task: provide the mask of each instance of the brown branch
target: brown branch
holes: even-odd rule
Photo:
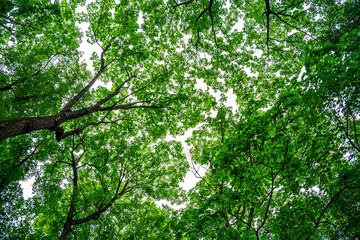
[[[278,12],[275,14],[281,15],[285,17],[289,17],[293,19],[298,21],[297,18],[297,17],[306,11],[305,9],[304,11],[302,11],[298,14],[295,16],[294,16],[287,14],[281,13],[284,11]]]
[[[73,176],[72,180],[73,182],[73,186],[71,200],[70,207],[68,212],[66,221],[65,221],[63,229],[59,238],[59,240],[65,240],[69,234],[71,230],[73,224],[72,223],[73,220],[72,220],[75,215],[75,211],[76,211],[75,207],[75,203],[77,191],[78,183],[78,174],[74,157],[73,152],[69,151],[71,152],[72,160],[72,162],[71,166],[73,171]]]
[[[247,230],[250,230],[250,227],[256,234],[256,229],[251,226],[251,224],[250,224],[244,220],[240,218],[238,220],[238,218],[236,219],[247,225]],[[245,211],[245,207],[244,205],[244,209]],[[245,212],[246,211],[242,212],[245,213]]]
[[[286,21],[279,16],[289,17],[295,20],[297,20],[297,17],[302,13],[306,11],[307,10],[302,11],[302,12],[295,16],[283,13],[284,11],[288,9],[288,8],[279,12],[275,12],[271,11],[270,4],[269,0],[265,0],[266,8],[266,12],[263,13],[263,16],[265,13],[266,17],[266,46],[269,53],[269,49],[270,31],[270,15],[275,15],[280,21],[289,26],[292,28],[294,28],[299,31],[303,33],[308,36],[317,41],[317,39],[310,34],[291,24]],[[291,7],[290,5],[289,8]]]
[[[189,0],[189,1],[178,3],[174,6],[173,6],[175,9],[180,6],[185,5],[187,5],[195,1],[193,0]]]
[[[210,12],[213,4],[214,0],[210,0],[208,7],[203,10],[200,14],[195,21],[197,22],[202,16],[204,14],[208,11]]]
[[[335,199],[337,197],[345,190],[347,189],[352,190],[350,189],[355,189],[359,187],[360,187],[360,186],[352,187],[348,187],[346,186],[343,188],[334,195],[325,207],[321,212],[320,215],[317,220],[315,225],[315,229],[317,229],[320,225],[321,222],[320,221],[323,215],[329,207],[331,204]],[[313,234],[312,232],[311,236],[307,237],[307,239],[311,239],[310,238]]]
[[[132,92],[118,101],[119,102],[123,101],[127,98],[144,89],[157,80],[161,75],[160,75],[156,77],[148,83],[146,84],[142,87],[138,89],[133,92]]]
[[[103,121],[103,120],[96,122],[90,122],[85,124],[78,128],[76,128],[70,131],[63,133],[64,134],[60,137],[60,141],[61,140],[69,136],[78,134],[80,133],[88,127],[91,126],[97,126],[103,124],[116,124],[120,121],[124,119],[123,118],[112,121]]]
[[[270,5],[269,0],[265,0],[266,6],[266,12],[265,12],[267,21],[266,23],[267,35],[266,42],[266,46],[269,54],[269,48],[268,44],[269,40],[270,24],[270,15],[272,12],[270,8]]]
[[[99,107],[103,104],[105,103],[118,94],[119,94],[120,90],[124,87],[124,85],[128,82],[133,78],[136,76],[134,75],[132,76],[131,76],[127,79],[119,86],[114,90],[115,91],[104,98],[98,101],[93,107],[95,108]]]
[[[71,225],[78,225],[87,222],[91,220],[95,220],[99,218],[99,216],[109,208],[110,208],[115,201],[118,197],[116,196],[110,200],[108,204],[96,211],[90,215],[86,217],[78,219],[76,219],[71,221]]]
[[[194,175],[195,177],[200,179],[204,181],[214,192],[216,192],[215,188],[203,177],[200,174],[196,168],[193,160],[191,160],[191,171]]]
[[[360,152],[360,148],[358,144],[358,146],[356,146],[349,134],[349,119],[350,118],[346,117],[346,121],[345,134],[349,141],[352,146],[359,152]],[[357,143],[357,135],[355,135],[356,138],[355,139]],[[354,126],[355,128],[356,130],[356,125]]]
[[[273,14],[281,21],[287,25],[293,28],[294,28],[299,31],[303,33],[308,36],[317,41],[317,39],[310,34],[293,25],[288,23],[288,22],[282,19],[278,14],[279,13],[271,13]]]
[[[110,63],[106,64],[106,66],[104,67],[106,67],[112,63],[112,62],[117,61],[122,59],[122,57],[117,57],[119,58],[115,58],[108,62]],[[141,52],[133,52],[135,53],[131,53],[127,56],[130,56],[142,54]]]
[[[161,74],[144,86],[138,89],[121,99],[111,106],[100,107],[105,103],[119,93],[120,89],[124,86],[125,82],[130,80],[132,77],[127,80],[112,93],[97,102],[95,105],[88,107],[72,111],[70,109],[91,87],[105,69],[104,65],[104,61],[102,61],[102,67],[90,83],[68,102],[58,114],[41,117],[27,117],[4,120],[0,121],[0,140],[15,136],[26,134],[33,131],[48,129],[56,133],[56,138],[59,142],[63,137],[64,129],[59,125],[69,120],[78,119],[96,112],[142,108],[149,108],[153,109],[164,108],[172,108],[166,106],[166,102],[157,102],[156,105],[149,103],[154,103],[153,99],[138,101],[126,104],[116,105],[130,96],[144,89],[159,78]],[[104,50],[102,54],[102,59],[104,54],[111,45],[110,43]],[[89,123],[89,125],[93,125],[95,123]],[[71,133],[77,132],[75,131]]]
[[[20,167],[24,164],[33,156],[38,153],[37,150],[39,146],[40,145],[36,145],[32,152],[28,155],[23,158],[20,162],[16,163],[15,162],[13,163],[11,168],[9,172],[5,173],[4,171],[2,174],[4,176],[0,177],[2,178],[0,182],[0,190],[2,190],[4,188],[5,184],[9,179],[14,170]],[[18,157],[19,159],[21,155],[22,155],[22,153],[21,151]],[[19,147],[20,149],[20,144]]]
[[[251,225],[251,224],[253,220],[254,206],[253,203],[249,213],[247,224],[247,230],[250,230],[250,228],[254,230],[256,233],[256,231]]]
[[[217,48],[222,50],[219,46],[217,42],[216,31],[215,33],[214,24],[213,17],[210,9],[209,11],[209,15],[211,20],[212,26],[212,30],[215,44]]]
[[[10,22],[7,23],[12,23],[14,24],[23,26],[28,27],[33,27],[33,25],[29,24],[24,24],[16,21],[4,15],[0,14],[0,17],[6,19],[10,21]]]
[[[99,70],[95,76],[88,85],[87,85],[75,96],[62,108],[61,112],[69,111],[78,101],[94,84],[98,79],[105,69],[107,65],[105,67],[104,59],[104,55],[109,48],[111,47],[111,43],[109,43],[104,49],[101,54],[100,58],[101,60],[101,65]]]
[[[274,188],[274,179],[272,179],[272,184],[271,191],[267,207],[266,206],[266,210],[263,221],[262,222],[258,228],[257,228],[256,232],[260,232],[259,231],[264,225],[267,219],[268,214],[270,206],[272,199],[273,192]]]

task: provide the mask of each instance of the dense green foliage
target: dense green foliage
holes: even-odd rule
[[[238,1],[212,0],[169,1],[157,0],[97,0],[86,2],[82,0],[0,0],[0,239],[355,239],[360,238],[360,116],[360,2],[356,0],[343,1],[329,0]],[[82,37],[101,50],[91,56],[93,71],[89,71],[79,49]],[[190,169],[199,180],[195,187],[187,192],[178,186]],[[24,200],[20,182],[35,178],[32,188],[34,196]],[[187,141],[191,149],[187,154],[180,142],[171,140],[194,128]],[[177,210],[157,204],[162,199],[185,207]],[[225,103],[230,92],[236,95],[236,107]],[[86,33],[77,27],[81,23],[89,23]],[[214,96],[213,91],[220,93],[219,99]],[[205,174],[200,173],[199,168],[206,169]],[[78,11],[85,6],[86,12]]]

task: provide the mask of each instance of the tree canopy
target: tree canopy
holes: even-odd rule
[[[360,135],[360,2],[356,0],[285,0],[281,1],[265,0],[190,0],[186,1],[142,0],[30,0],[2,0],[0,6],[0,189],[0,239],[355,239],[360,238]],[[92,54],[91,61],[84,61],[79,47],[84,39],[101,50]],[[186,191],[178,185],[190,170],[199,180],[193,189]],[[35,178],[32,197],[24,199],[20,182]],[[193,132],[186,141],[189,151],[176,138],[189,130]],[[230,92],[236,96],[236,105],[229,106],[227,102]],[[158,203],[163,200],[183,207],[178,209]],[[87,31],[78,27],[82,23],[89,24]]]

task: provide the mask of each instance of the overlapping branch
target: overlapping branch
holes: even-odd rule
[[[286,11],[290,8],[296,6],[296,4],[292,4],[288,7],[280,11],[275,12],[271,10],[270,1],[271,0],[265,0],[266,10],[263,14],[263,18],[265,14],[266,16],[266,21],[265,25],[266,29],[266,43],[265,43],[268,50],[269,52],[269,42],[271,38],[270,37],[270,16],[273,15],[282,22],[290,27],[295,29],[300,32],[301,32],[315,40],[317,39],[307,32],[296,26],[283,19],[281,16],[286,17],[292,18],[294,20],[298,20],[298,18],[302,13],[306,12],[306,10],[302,11],[298,14],[294,16],[284,13]]]

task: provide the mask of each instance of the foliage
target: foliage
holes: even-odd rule
[[[13,239],[292,239],[357,239],[360,235],[360,190],[358,157],[360,153],[359,124],[360,71],[358,66],[360,37],[359,2],[355,0],[341,1],[295,0],[291,1],[255,0],[242,1],[208,0],[173,1],[151,0],[96,0],[88,2],[79,0],[45,1],[2,0],[0,6],[0,152],[0,238]],[[192,147],[188,155],[193,173],[200,181],[187,193],[178,186],[190,168],[181,143],[167,139],[184,134],[189,129],[194,130],[187,142]],[[92,53],[93,72],[89,70],[78,49],[84,36],[90,44],[98,47],[101,51]],[[23,199],[19,181],[25,181],[34,177],[33,198]],[[166,200],[173,204],[187,204],[182,210],[174,210],[167,206],[158,207],[159,200]],[[230,92],[236,96],[236,107],[225,103]],[[81,22],[90,25],[84,34],[78,26]],[[86,12],[79,12],[80,7],[86,7]],[[207,170],[204,176],[199,168]],[[221,96],[215,99],[214,92]]]

